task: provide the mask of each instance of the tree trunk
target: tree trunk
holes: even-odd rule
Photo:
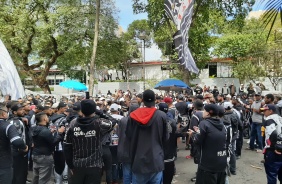
[[[38,77],[34,79],[35,83],[43,90],[45,94],[51,94],[51,90],[49,86],[48,81],[47,82],[46,78],[38,76]]]
[[[95,63],[97,47],[98,42],[99,26],[99,22],[100,4],[100,0],[96,0],[96,10],[95,25],[94,36],[93,47],[92,58],[91,56],[90,71],[89,88],[90,97],[91,96],[93,96],[94,83],[95,71]]]

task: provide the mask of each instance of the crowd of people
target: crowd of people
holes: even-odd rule
[[[113,184],[121,181],[125,184],[139,184],[156,183],[171,184],[176,171],[175,161],[180,144],[185,144],[190,153],[186,158],[194,159],[194,163],[198,165],[197,175],[190,179],[198,184],[223,184],[228,183],[228,177],[236,174],[236,160],[241,158],[244,137],[250,139],[248,150],[264,153],[264,163],[268,184],[276,183],[277,179],[282,179],[282,120],[281,116],[282,108],[282,97],[269,94],[262,96],[260,91],[245,93],[243,89],[236,93],[236,87],[228,86],[225,85],[220,92],[216,87],[212,90],[203,89],[198,85],[187,93],[177,92],[169,92],[164,95],[157,95],[151,90],[146,90],[142,93],[118,90],[111,94],[110,89],[106,95],[99,94],[95,97],[75,96],[58,100],[51,96],[46,97],[29,95],[22,99],[12,100],[8,97],[0,104],[0,183],[11,184],[21,184],[30,183],[39,184],[52,183],[61,184],[65,183],[78,184],[100,184],[104,173],[106,184]],[[28,170],[33,171],[32,181],[27,180]]]

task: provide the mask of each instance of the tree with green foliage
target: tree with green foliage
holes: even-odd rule
[[[269,38],[276,22],[276,21],[280,21],[281,26],[282,24],[282,1],[280,0],[257,0],[259,3],[264,4],[264,8],[266,11],[263,16],[263,23],[266,29],[268,26],[269,28],[267,39]]]
[[[48,83],[46,79],[50,69],[56,63],[65,70],[70,70],[72,66],[82,65],[89,62],[90,55],[92,50],[92,39],[94,35],[93,31],[95,16],[95,3],[93,0],[85,1],[43,0],[18,0],[12,1],[4,0],[0,0],[0,37],[7,47],[18,69],[25,75],[29,77],[46,93],[51,93]],[[116,10],[112,1],[107,0],[102,2],[101,11],[101,24],[100,29],[103,33],[100,38],[110,37],[117,26],[114,16]]]
[[[239,78],[242,83],[250,80],[255,82],[261,77],[267,77],[270,81],[275,90],[282,75],[282,71],[280,66],[282,65],[280,57],[281,57],[281,52],[278,51],[282,49],[280,40],[282,38],[282,34],[276,31],[277,29],[278,21],[274,26],[275,30],[272,31],[267,42],[265,42],[268,36],[268,32],[261,25],[261,19],[252,19],[250,20],[246,20],[245,26],[241,28],[241,32],[238,33],[238,30],[230,29],[227,26],[222,35],[218,37],[214,45],[213,54],[218,57],[225,58],[231,58],[233,62],[233,73],[234,77]]]
[[[210,0],[195,0],[193,19],[189,33],[189,47],[199,69],[202,69],[211,58],[210,55],[210,49],[215,40],[215,36],[222,33],[226,24],[228,24],[239,30],[245,24],[244,20],[254,3],[254,0],[240,0],[228,1],[220,0],[216,1]],[[172,60],[176,57],[174,50],[171,49],[172,43],[172,35],[176,32],[176,28],[165,14],[164,7],[164,1],[154,0],[148,0],[146,4],[141,0],[132,0],[135,13],[146,12],[148,13],[148,18],[149,24],[153,31],[154,39],[163,53]],[[180,71],[183,80],[187,82],[191,79],[192,75],[180,65]]]

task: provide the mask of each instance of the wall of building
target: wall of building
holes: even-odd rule
[[[145,79],[148,79],[153,80],[151,79],[157,80],[161,80],[169,78],[169,70],[161,70],[161,65],[148,65],[150,66],[145,66]],[[138,80],[142,79],[143,75],[143,71],[142,66],[134,66],[133,68],[132,66],[130,70],[131,74],[130,79],[134,80]]]

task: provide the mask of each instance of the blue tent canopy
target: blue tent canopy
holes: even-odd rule
[[[166,79],[162,81],[157,84],[156,84],[154,88],[157,89],[161,90],[165,90],[169,91],[169,90],[173,91],[182,90],[189,88],[190,88],[187,84],[180,80],[176,79]]]
[[[74,80],[70,80],[62,82],[59,84],[59,85],[68,89],[71,89],[79,91],[86,91],[88,89],[87,86],[82,83],[79,82]]]

